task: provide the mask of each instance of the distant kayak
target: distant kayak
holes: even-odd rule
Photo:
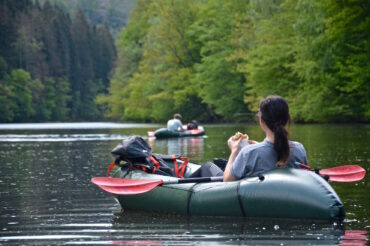
[[[188,130],[179,132],[177,131],[170,131],[166,128],[162,128],[158,129],[155,131],[148,131],[148,136],[150,137],[163,138],[167,138],[186,137],[193,137],[200,136],[205,134],[205,131],[203,127],[199,125],[197,129]]]

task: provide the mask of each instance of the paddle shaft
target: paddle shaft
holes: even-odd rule
[[[104,190],[111,193],[115,194],[124,195],[132,195],[147,192],[153,189],[158,186],[174,184],[193,183],[216,182],[223,182],[223,176],[218,176],[216,177],[210,177],[188,178],[177,179],[167,180],[164,181],[160,179],[154,180],[137,180],[116,178],[106,177],[98,177],[92,178],[92,182],[94,183]],[[365,176],[366,170],[359,166],[355,165],[348,165],[344,166],[336,167],[326,169],[318,170],[314,171],[319,175],[326,179],[326,180],[338,182],[351,182],[358,181],[362,180]],[[297,163],[297,165],[308,170],[313,170],[308,166],[303,164]],[[262,181],[265,177],[261,176],[258,178]]]
[[[223,176],[218,176],[216,177],[185,178],[181,179],[168,180],[164,181],[160,179],[156,180],[136,180],[116,178],[104,177],[98,177],[92,178],[92,182],[99,186],[102,189],[113,194],[124,195],[129,195],[140,194],[151,190],[158,186],[165,185],[174,184],[191,183],[214,182],[223,182]],[[317,174],[330,181],[341,182],[353,182],[362,180],[365,176],[366,170],[359,166],[355,165],[348,165],[344,166],[336,167],[315,171]],[[296,164],[300,166],[300,167],[312,170],[309,166],[302,164]],[[263,176],[259,177],[262,182]]]
[[[186,178],[174,180],[163,181],[163,184],[161,185],[174,184],[191,183],[196,183],[213,182],[222,182],[223,180],[223,176],[218,176],[216,177],[210,177],[192,178]]]

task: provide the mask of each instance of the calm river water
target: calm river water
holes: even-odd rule
[[[121,140],[131,135],[140,135],[146,138],[147,131],[155,129],[162,125],[98,123],[76,123],[72,124],[4,124],[0,126],[0,245],[79,245],[119,244],[127,245],[285,245],[366,245],[370,228],[369,216],[370,212],[370,181],[369,173],[363,181],[352,183],[331,183],[344,203],[347,214],[345,221],[341,224],[337,223],[329,224],[306,221],[230,219],[224,218],[188,218],[180,216],[151,214],[127,211],[123,212],[110,194],[103,192],[90,182],[91,177],[105,175],[109,164],[113,159],[110,152]],[[360,165],[370,172],[370,125],[293,125],[290,130],[292,139],[302,142],[306,149],[311,166],[321,168],[337,166],[351,163]],[[229,153],[226,143],[228,137],[238,131],[247,132],[251,139],[263,140],[263,132],[255,125],[205,125],[206,137],[163,140],[149,140],[154,152],[166,154],[178,153],[190,157],[192,162],[199,163],[211,160],[215,157],[227,158]]]

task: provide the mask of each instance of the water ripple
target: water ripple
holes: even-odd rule
[[[79,123],[28,123],[6,124],[0,124],[0,130],[23,130],[27,129],[27,130],[50,129],[121,129],[140,128],[157,127],[160,125],[156,124],[132,123],[123,123],[101,122],[81,122]]]
[[[0,142],[60,142],[81,141],[101,141],[120,140],[128,136],[117,134],[8,134],[0,135]]]

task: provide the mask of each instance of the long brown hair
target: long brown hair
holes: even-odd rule
[[[288,137],[288,132],[285,127],[290,121],[289,107],[286,101],[282,97],[278,96],[269,96],[260,102],[259,110],[261,117],[266,124],[269,129],[274,133],[274,148],[277,154],[278,160],[278,166],[284,166],[287,162],[289,158],[290,151]]]

